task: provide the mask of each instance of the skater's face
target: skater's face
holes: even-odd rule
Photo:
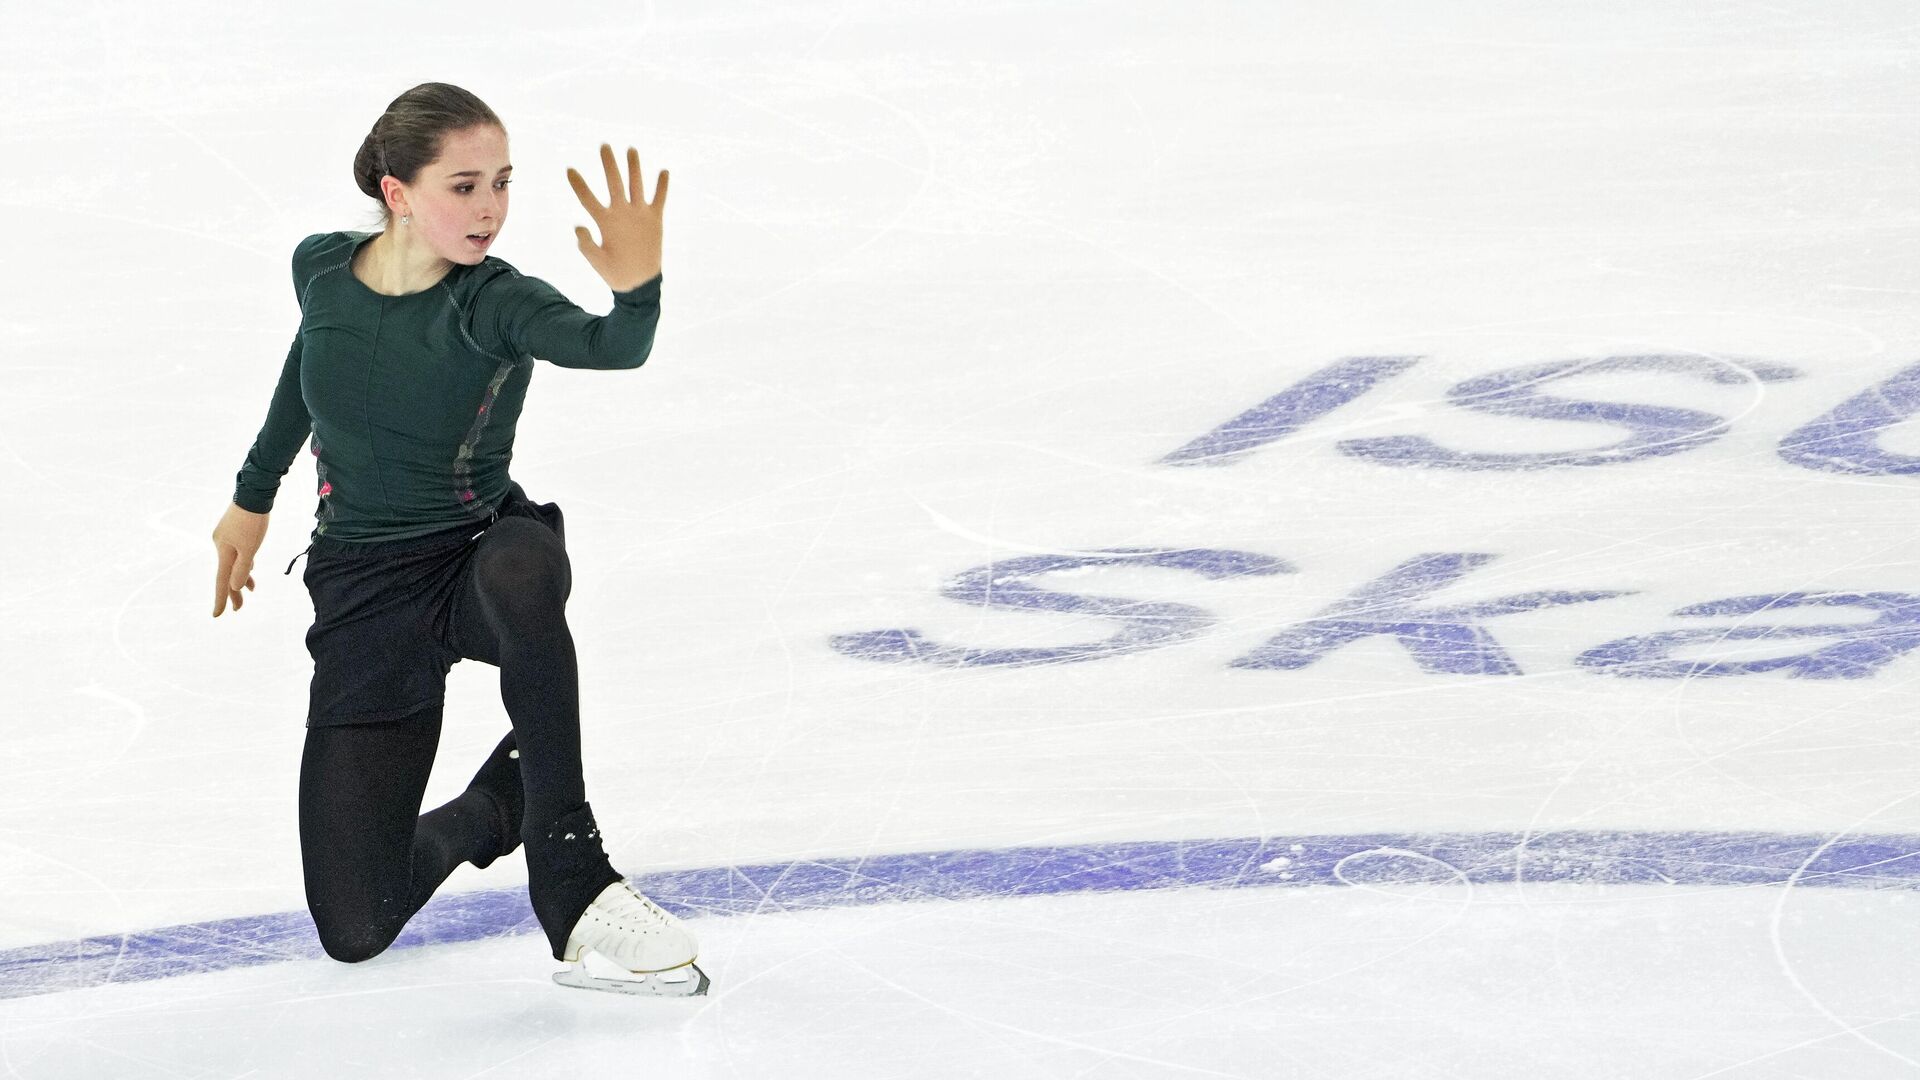
[[[406,226],[393,225],[415,243],[423,243],[437,255],[457,264],[476,265],[485,259],[506,220],[510,171],[507,134],[497,126],[481,125],[449,133],[444,139],[440,158],[424,167],[413,185],[403,185],[389,176],[389,186],[403,192],[405,210],[412,218]],[[468,238],[474,234],[488,234],[483,245]]]

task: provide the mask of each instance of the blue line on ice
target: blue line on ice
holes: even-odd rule
[[[1670,832],[1560,832],[1527,836],[1516,833],[1381,834],[1094,843],[1070,846],[940,851],[670,871],[636,876],[634,884],[669,909],[689,919],[909,901],[948,901],[1144,889],[1548,882],[1599,885],[1790,886],[1920,889],[1920,836]],[[310,917],[302,911],[270,913],[0,950],[0,1000],[323,956]],[[414,917],[393,949],[537,932],[523,886],[438,896]]]

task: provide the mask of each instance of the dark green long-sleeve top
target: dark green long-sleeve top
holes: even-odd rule
[[[236,478],[235,504],[257,513],[270,512],[282,478],[310,433],[319,500],[311,537],[363,542],[403,539],[486,519],[507,493],[515,430],[536,358],[564,367],[608,369],[638,368],[650,354],[659,315],[661,274],[631,290],[614,293],[614,308],[606,317],[587,314],[542,279],[526,276],[494,256],[474,265],[456,264],[437,284],[420,292],[393,297],[373,291],[350,272],[351,257],[374,232],[334,232],[309,236],[295,247],[291,270],[302,317],[262,427]]]

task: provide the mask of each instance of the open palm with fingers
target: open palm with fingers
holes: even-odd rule
[[[601,155],[609,191],[609,204],[603,205],[596,199],[578,170],[569,168],[566,176],[589,214],[601,230],[601,241],[595,245],[588,227],[576,227],[580,249],[585,258],[614,291],[627,291],[645,283],[661,273],[663,220],[669,178],[667,170],[659,171],[652,203],[645,200],[637,150],[629,146],[627,153],[629,179],[623,180],[610,144],[601,144]]]

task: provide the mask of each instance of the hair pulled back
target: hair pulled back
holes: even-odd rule
[[[380,204],[382,228],[391,223],[392,215],[381,188],[381,180],[388,174],[409,185],[415,182],[423,168],[439,158],[446,135],[481,124],[505,128],[494,111],[472,93],[449,83],[429,82],[416,85],[394,99],[363,141],[354,161],[354,175],[359,188]]]

